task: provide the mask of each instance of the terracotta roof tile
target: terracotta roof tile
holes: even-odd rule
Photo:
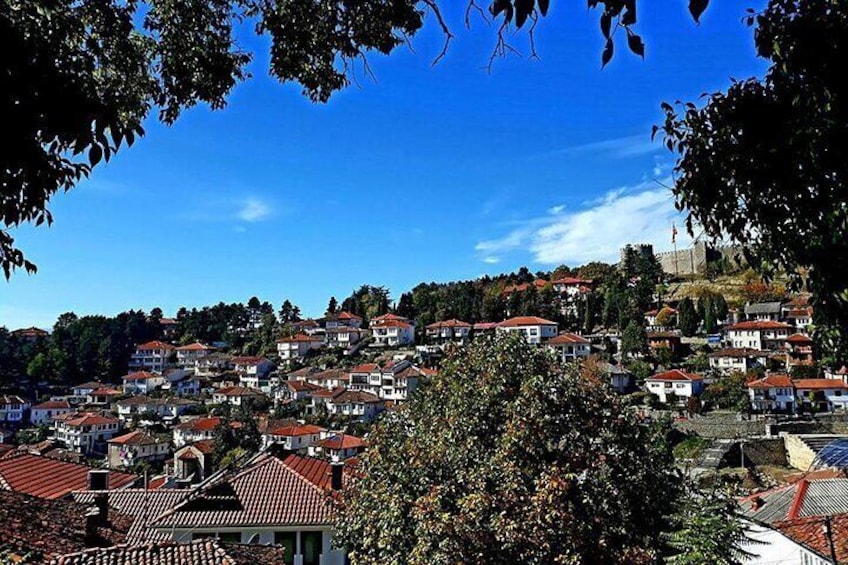
[[[547,325],[557,325],[557,323],[540,317],[530,316],[521,316],[519,317],[514,317],[497,324],[501,327],[517,327],[524,326]]]
[[[576,334],[570,333],[563,333],[551,339],[546,342],[547,345],[556,345],[579,344],[590,344],[591,342],[583,337]]]
[[[157,340],[141,344],[137,346],[136,350],[140,351],[153,350],[173,350],[176,348],[174,346],[164,342]]]
[[[744,321],[727,327],[726,330],[730,331],[747,330],[787,329],[791,329],[790,325],[781,322],[771,321]]]
[[[654,375],[645,381],[699,381],[703,380],[703,377],[699,375],[691,373],[687,373],[678,369],[674,369],[666,372]]]
[[[0,460],[0,481],[10,490],[48,499],[62,498],[73,491],[87,490],[89,466],[57,460],[46,457],[17,452],[9,454]],[[127,473],[113,471],[109,473],[109,489],[119,489],[133,483],[138,477]]]

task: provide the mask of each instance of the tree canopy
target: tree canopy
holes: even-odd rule
[[[527,345],[517,336],[480,338],[448,359],[437,377],[420,388],[408,405],[378,421],[369,438],[370,449],[361,457],[356,476],[341,498],[336,540],[357,564],[540,563],[649,563],[663,550],[661,532],[666,531],[683,483],[673,465],[664,425],[643,425],[621,400],[573,368],[563,369],[543,350]]]

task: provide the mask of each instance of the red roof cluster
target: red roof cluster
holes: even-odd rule
[[[472,328],[471,324],[460,320],[454,319],[444,321],[436,322],[425,327],[428,329],[455,328]]]
[[[287,343],[310,342],[318,342],[323,341],[320,337],[310,336],[303,333],[299,333],[292,336],[287,337],[277,340],[277,343]]]
[[[315,446],[333,450],[348,449],[357,449],[366,447],[367,443],[362,439],[358,437],[346,434],[337,434],[314,443]]]
[[[177,348],[177,351],[213,351],[217,348],[198,342],[196,342],[191,344],[183,346]]]
[[[793,383],[789,376],[785,375],[774,374],[758,380],[753,381],[747,384],[748,388],[793,388]]]
[[[549,345],[559,345],[582,344],[590,344],[591,342],[583,337],[576,334],[570,333],[563,333],[551,339],[546,343]]]
[[[87,490],[90,467],[83,465],[21,452],[8,454],[0,460],[0,481],[10,490],[48,499],[56,499],[64,497],[73,491]],[[133,483],[137,477],[127,473],[109,471],[109,489],[118,489]]]

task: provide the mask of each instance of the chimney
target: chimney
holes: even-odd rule
[[[98,513],[99,525],[105,525],[108,520],[108,494],[104,492],[98,492],[94,498],[94,503],[97,509]]]
[[[84,544],[88,547],[96,547],[98,544],[98,528],[100,521],[100,514],[98,508],[91,508],[84,514],[85,524]]]
[[[342,489],[343,480],[342,479],[344,463],[340,462],[334,462],[330,464],[331,468],[331,486],[332,490],[337,491]]]
[[[103,491],[108,490],[109,475],[109,471],[104,469],[91,469],[88,473],[88,490],[93,491]]]

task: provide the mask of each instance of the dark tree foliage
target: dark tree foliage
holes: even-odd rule
[[[687,297],[680,301],[678,308],[678,326],[684,336],[690,337],[696,334],[700,325],[700,320],[696,309],[691,299]]]
[[[735,81],[728,90],[710,95],[703,104],[662,105],[667,116],[661,130],[668,148],[678,153],[674,191],[680,208],[689,211],[688,227],[691,233],[695,224],[713,238],[727,237],[743,245],[748,262],[767,278],[777,271],[789,272],[794,287],[811,291],[819,340],[844,361],[848,356],[848,240],[844,236],[848,218],[848,161],[845,156],[848,145],[848,93],[842,76],[848,51],[848,4],[842,0],[770,0],[763,12],[750,11],[747,21],[753,28],[757,54],[771,63],[764,78]]]
[[[664,425],[644,426],[620,399],[579,374],[575,365],[565,371],[541,350],[528,345],[515,335],[481,339],[448,359],[439,374],[404,408],[377,422],[369,437],[370,449],[361,457],[354,483],[342,494],[335,541],[346,548],[354,564],[506,563],[653,563],[663,550],[661,533],[670,529],[666,517],[672,514],[683,483],[673,465]]]

